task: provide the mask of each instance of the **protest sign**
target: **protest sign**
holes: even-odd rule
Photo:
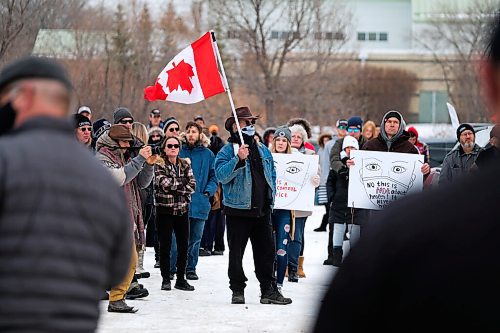
[[[317,175],[318,169],[318,161],[319,159],[317,155],[306,155],[299,153],[294,153],[290,154],[273,154],[277,177],[276,184],[276,195],[274,207],[276,209],[295,210],[312,211],[314,207],[315,188],[311,180],[314,175]]]
[[[356,164],[350,168],[349,177],[348,206],[351,207],[380,210],[384,208],[392,202],[408,194],[421,191],[423,186],[423,175],[420,169],[424,160],[424,156],[415,154],[410,154],[353,150],[350,155]]]

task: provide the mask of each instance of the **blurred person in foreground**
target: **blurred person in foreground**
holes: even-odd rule
[[[112,177],[82,144],[74,138],[74,128],[68,118],[71,109],[72,89],[67,72],[57,63],[43,58],[26,57],[9,64],[0,72],[0,299],[0,331],[45,332],[92,332],[96,331],[99,314],[99,301],[104,289],[119,282],[124,276],[131,258],[132,243],[131,228],[124,194]]]
[[[494,332],[498,331],[498,300],[500,296],[500,241],[500,226],[498,222],[500,190],[500,162],[497,158],[488,169],[476,174],[465,176],[446,187],[442,187],[400,200],[381,213],[380,217],[366,231],[352,250],[337,273],[324,299],[314,332],[365,332],[370,331],[393,332]],[[484,94],[492,118],[497,124],[500,120],[500,17],[497,11],[487,39],[487,49],[480,65]]]

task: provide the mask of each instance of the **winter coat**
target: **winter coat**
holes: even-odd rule
[[[344,138],[343,138],[336,140],[336,141],[331,150],[330,155],[330,168],[338,172],[339,170],[343,168],[345,164],[341,162],[340,154],[343,149],[342,149]],[[358,141],[359,147],[361,147],[366,143],[366,139],[361,135]]]
[[[240,168],[236,168],[239,161],[238,153],[239,145],[235,143],[227,143],[219,152],[215,159],[215,172],[217,180],[222,184],[223,194],[223,205],[237,209],[245,209],[247,210],[251,208],[252,190],[252,178],[250,167],[250,161],[246,158],[244,166]],[[265,178],[267,184],[272,191],[271,199],[273,205],[276,192],[276,173],[273,158],[271,152],[262,143],[258,143],[258,150],[262,160]]]
[[[321,146],[318,151],[320,168],[321,168],[320,181],[320,186],[325,186],[326,184],[329,173],[330,167],[329,152],[325,147],[321,148]]]
[[[330,170],[327,182],[327,189],[329,202],[331,202],[329,219],[329,223],[334,223],[359,224],[361,220],[359,214],[360,210],[348,207],[348,198],[349,176],[349,170],[345,163],[346,159],[342,161],[343,167],[338,172],[332,169]],[[353,216],[353,210],[354,212],[354,219]]]
[[[467,154],[465,153],[460,145],[455,149],[448,153],[443,162],[439,178],[438,185],[448,184],[469,173],[477,158],[482,150],[482,148],[476,144],[475,144],[471,153]]]
[[[185,134],[181,133],[180,138],[184,141],[178,157],[185,158],[189,158],[191,162],[191,166],[196,182],[196,189],[191,198],[191,202],[189,208],[189,217],[204,220],[208,219],[208,217],[211,207],[209,197],[213,196],[217,189],[217,182],[215,177],[214,164],[215,157],[211,150],[208,148],[210,141],[204,134],[201,134],[200,142],[193,147],[188,145],[186,141]],[[208,196],[204,194],[208,192]]]
[[[448,186],[428,191],[399,200],[380,213],[380,218],[363,231],[360,239],[350,252],[335,275],[323,300],[314,332],[358,333],[363,332],[424,332],[430,330],[437,332],[498,332],[498,301],[500,297],[500,244],[498,240],[500,234],[499,211],[500,185],[500,159],[491,169],[459,179]]]
[[[413,144],[408,141],[409,135],[404,131],[392,144],[389,148],[385,139],[380,135],[377,137],[372,139],[367,142],[362,146],[362,150],[374,151],[389,152],[406,153],[415,154],[419,154],[418,150]]]
[[[146,159],[140,155],[133,158],[126,157],[124,153],[124,149],[119,149],[118,143],[114,140],[110,138],[107,130],[98,140],[96,145],[97,151],[96,157],[103,163],[114,176],[120,186],[124,189],[130,213],[130,218],[134,227],[134,233],[136,245],[145,245],[144,223],[142,213],[142,205],[140,195],[140,189],[146,188],[151,182],[153,175],[153,166],[146,163]]]
[[[125,195],[111,175],[95,158],[90,151],[74,138],[74,128],[66,121],[47,117],[37,117],[26,122],[0,139],[0,291],[2,302],[0,309],[0,331],[47,332],[94,332],[97,326],[101,296],[106,287],[120,283],[129,268],[132,243],[130,217],[126,206]]]
[[[299,218],[302,217],[307,217],[312,215],[312,211],[305,211],[295,210],[295,217]],[[302,147],[298,149],[298,153],[301,153],[307,155],[315,155],[315,151],[313,150],[311,150],[305,147],[305,145],[302,145]],[[321,167],[322,166],[318,165],[318,170],[317,175],[320,176],[321,174]]]
[[[159,207],[169,214],[174,215],[183,215],[188,212],[192,194],[195,190],[196,186],[196,182],[189,162],[181,158],[177,158],[176,164],[170,163],[165,155],[162,155],[162,160],[155,164],[155,176],[154,180],[155,192],[155,205]]]

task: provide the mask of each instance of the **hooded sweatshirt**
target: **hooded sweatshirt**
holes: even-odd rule
[[[418,149],[412,144],[408,140],[410,135],[404,130],[405,124],[404,119],[400,113],[396,111],[388,111],[384,116],[381,123],[379,136],[370,140],[362,146],[362,150],[393,152],[404,153],[419,154]],[[389,113],[393,113],[398,114],[401,120],[399,128],[396,134],[390,139],[385,130],[385,121]]]

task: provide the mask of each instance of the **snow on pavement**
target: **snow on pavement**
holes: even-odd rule
[[[336,269],[332,266],[323,266],[322,263],[327,255],[328,232],[313,232],[314,228],[318,227],[324,212],[324,207],[315,207],[314,214],[307,219],[305,237],[304,269],[307,277],[300,279],[298,283],[291,283],[284,279],[283,296],[292,298],[293,303],[285,306],[260,304],[260,294],[259,285],[254,273],[253,260],[250,241],[247,247],[244,258],[244,268],[248,281],[245,291],[246,305],[231,305],[231,293],[227,276],[228,256],[227,246],[223,256],[200,257],[197,268],[197,273],[200,279],[196,281],[188,281],[197,289],[191,292],[174,289],[170,291],[162,291],[160,270],[154,268],[154,248],[147,248],[144,266],[151,274],[151,278],[138,280],[149,290],[150,295],[144,299],[127,300],[128,304],[140,309],[136,314],[107,313],[107,301],[102,301],[100,305],[101,315],[98,328],[98,333],[115,332],[244,332],[310,332],[321,300]]]

